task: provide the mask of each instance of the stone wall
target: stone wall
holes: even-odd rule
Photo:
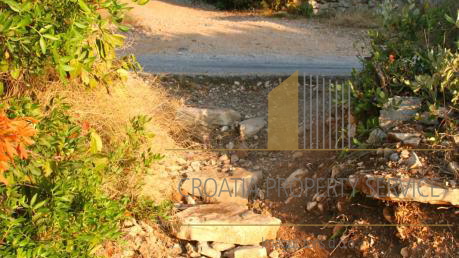
[[[314,13],[329,12],[343,12],[351,10],[362,9],[374,9],[386,0],[303,0],[309,2],[314,9]],[[437,5],[447,0],[415,0],[416,4],[420,4],[428,2],[433,5]],[[400,5],[407,4],[409,0],[393,0],[393,2],[400,6]]]
[[[376,7],[382,0],[309,0],[309,2],[314,9],[314,13],[327,12],[342,12],[346,11],[350,9],[371,9]]]

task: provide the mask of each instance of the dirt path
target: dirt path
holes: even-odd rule
[[[290,19],[274,18],[255,15],[250,13],[217,11],[207,6],[196,6],[171,0],[152,1],[144,6],[135,6],[129,13],[128,22],[138,28],[129,34],[130,47],[124,52],[135,54],[146,71],[155,72],[188,73],[215,74],[221,71],[232,74],[254,73],[275,74],[287,74],[295,70],[307,71],[312,73],[331,74],[348,74],[352,68],[359,66],[356,57],[358,51],[354,44],[364,35],[362,30],[332,27],[310,19]]]

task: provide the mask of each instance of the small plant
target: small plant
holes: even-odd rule
[[[309,18],[313,16],[314,12],[312,5],[307,2],[303,2],[298,6],[296,6],[296,5],[292,3],[288,5],[288,12],[293,14]]]
[[[359,71],[354,71],[349,84],[352,88],[354,102],[353,109],[355,115],[360,122],[358,130],[361,135],[377,125],[379,111],[389,98],[397,95],[401,96],[414,95],[422,98],[425,105],[424,110],[436,110],[440,106],[450,106],[457,109],[458,99],[458,89],[457,68],[459,28],[456,16],[459,5],[457,1],[448,0],[438,5],[432,6],[427,3],[420,5],[412,1],[407,5],[396,10],[390,1],[386,1],[381,11],[383,23],[381,29],[369,31],[370,43],[370,57],[362,58],[363,69]]]
[[[25,0],[21,1],[9,0],[0,0],[0,86],[2,93],[14,87],[24,88],[32,85],[34,77],[41,75],[48,75],[47,79],[55,79],[56,75],[61,81],[78,80],[89,86],[94,87],[99,84],[108,85],[115,77],[122,77],[126,70],[137,67],[131,58],[117,59],[115,53],[115,48],[122,45],[124,37],[115,33],[111,26],[115,25],[119,30],[126,31],[127,27],[121,24],[125,12],[128,8],[126,3],[122,3],[118,0],[97,1],[81,0],[45,0],[41,1]],[[144,0],[138,0],[137,3],[142,4],[149,2]],[[103,16],[101,11],[105,11],[109,15]]]
[[[145,124],[150,120],[144,116],[133,118],[126,137],[126,142],[122,144],[112,153],[105,153],[102,141],[97,132],[86,124],[75,120],[66,113],[70,106],[57,99],[52,99],[50,103],[44,107],[45,112],[28,98],[13,99],[3,106],[6,117],[5,121],[23,121],[20,117],[31,117],[25,121],[36,122],[35,129],[31,129],[26,133],[30,159],[21,159],[22,149],[19,156],[14,156],[14,164],[3,172],[5,183],[0,185],[0,257],[82,257],[93,256],[98,247],[106,240],[115,240],[120,234],[118,223],[125,218],[127,203],[130,209],[148,211],[143,208],[137,208],[131,197],[120,195],[109,197],[104,187],[107,178],[118,171],[143,170],[161,156],[143,151],[139,148],[146,138]],[[161,215],[168,209],[159,207],[151,213]],[[5,134],[1,134],[0,142],[5,142]]]

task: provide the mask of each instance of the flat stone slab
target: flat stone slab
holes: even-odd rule
[[[422,99],[415,97],[404,97],[396,96],[389,99],[380,112],[379,123],[381,128],[387,130],[393,127],[402,122],[410,120],[414,118],[417,112],[422,106]]]
[[[415,147],[416,147],[420,144],[421,140],[421,134],[419,133],[401,133],[391,132],[387,135],[391,138],[401,141],[405,144]]]
[[[207,203],[236,203],[244,205],[248,204],[248,198],[251,192],[255,192],[256,190],[255,186],[262,176],[261,171],[256,171],[254,172],[246,170],[242,168],[237,168],[233,171],[231,176],[213,171],[206,170],[197,172],[192,175],[191,174],[187,180],[184,180],[181,186],[182,191],[192,195],[202,197]]]
[[[442,205],[450,205],[459,206],[459,189],[442,186],[437,182],[426,179],[407,178],[387,177],[361,173],[363,174],[355,174],[349,177],[350,183],[356,189],[370,197],[382,200],[391,201],[401,201],[405,202],[412,201],[423,203]]]
[[[247,209],[246,206],[232,203],[223,203],[219,204],[206,204],[193,207],[176,214],[172,232],[177,238],[185,240],[204,241],[211,241],[236,244],[241,245],[257,245],[266,240],[275,239],[279,228],[281,224],[281,220],[274,217],[257,214]]]
[[[177,110],[177,118],[185,123],[185,124],[194,125],[198,124],[209,127],[214,126],[228,126],[233,124],[241,119],[241,114],[234,110],[226,108],[217,108],[213,109],[207,108],[183,107]]]
[[[240,246],[225,253],[225,257],[232,258],[267,258],[267,251],[265,247],[259,246]]]

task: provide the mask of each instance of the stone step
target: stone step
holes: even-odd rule
[[[219,173],[215,171],[204,170],[196,172],[191,175],[186,179],[183,179],[182,186],[181,184],[182,193],[187,193],[191,195],[201,197],[208,203],[235,203],[245,205],[248,203],[248,198],[251,192],[254,192],[256,185],[262,176],[261,171],[252,172],[241,168],[236,168],[229,177],[226,173]]]
[[[282,221],[274,217],[257,214],[249,210],[243,205],[232,203],[221,203],[219,204],[208,204],[196,206],[185,210],[176,214],[172,228],[172,233],[179,239],[191,241],[211,241],[231,244],[244,245],[257,245],[266,240],[275,239]]]

